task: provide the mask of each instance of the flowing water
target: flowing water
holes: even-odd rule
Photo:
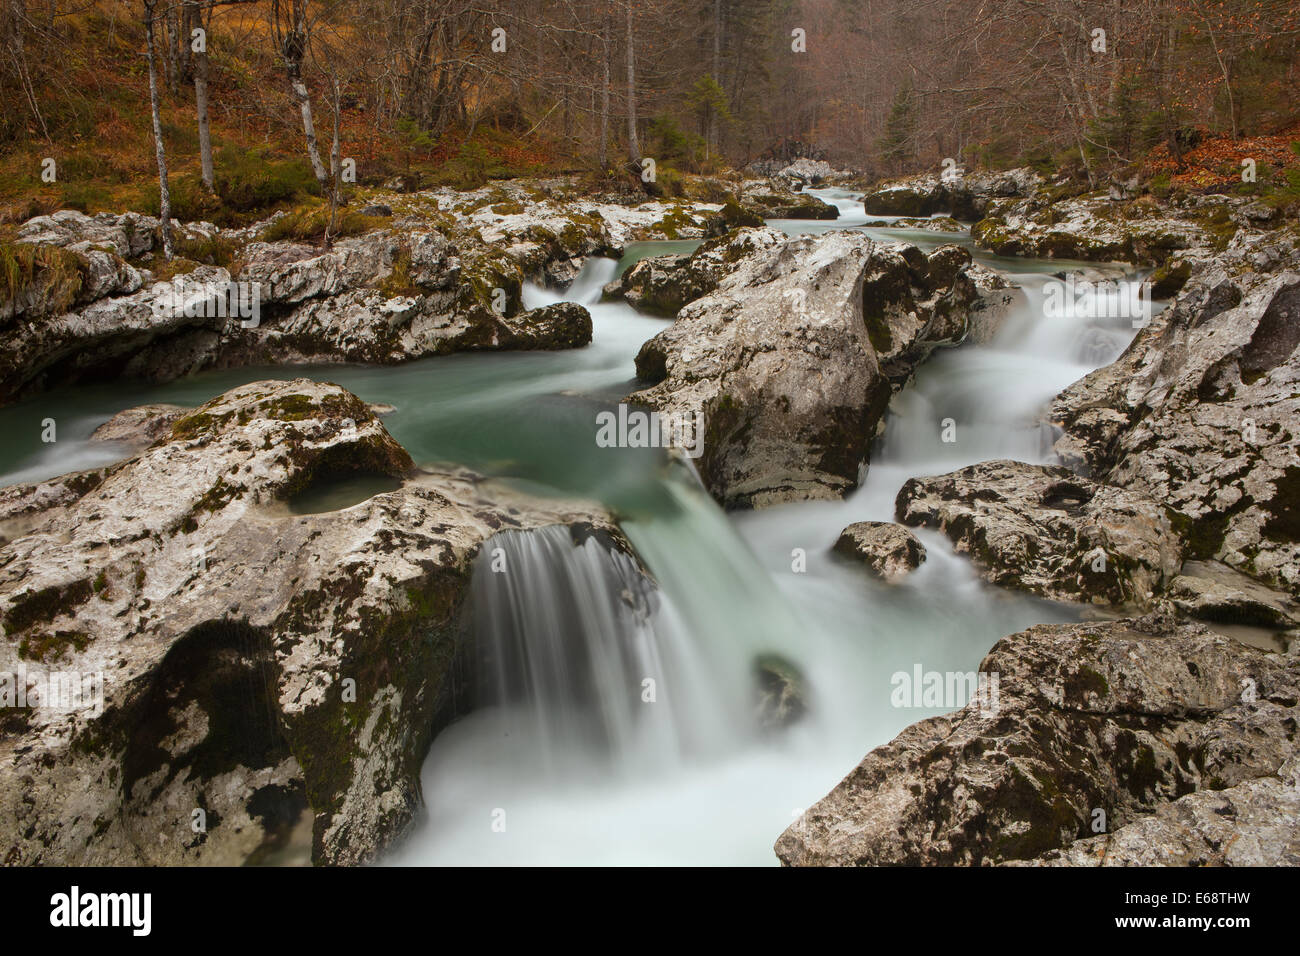
[[[1052,394],[1119,354],[1133,334],[1128,322],[1071,316],[1044,319],[1044,283],[1069,264],[977,256],[1021,284],[1025,298],[993,342],[937,353],[894,400],[864,484],[844,502],[791,504],[754,513],[723,514],[687,468],[654,450],[599,448],[594,415],[635,389],[632,361],[640,345],[668,323],[598,299],[602,285],[641,256],[687,250],[691,243],[645,243],[629,248],[621,262],[594,258],[564,295],[530,286],[529,306],[565,298],[586,304],[593,316],[594,342],[574,352],[457,355],[391,367],[262,368],[206,373],[160,387],[120,383],[64,389],[0,411],[0,427],[9,437],[0,465],[0,484],[33,480],[113,460],[121,451],[87,440],[92,429],[118,410],[146,402],[199,403],[243,381],[306,376],[337,382],[367,400],[397,406],[385,423],[419,463],[461,463],[543,494],[582,494],[611,505],[660,588],[646,591],[632,564],[589,541],[576,547],[562,529],[500,535],[480,557],[473,584],[480,706],[437,736],[422,774],[428,814],[415,835],[389,857],[394,863],[775,863],[771,843],[802,810],[826,793],[870,750],[917,720],[953,707],[893,707],[890,678],[899,671],[971,671],[998,638],[1036,622],[1071,619],[1075,610],[985,586],[940,536],[922,532],[929,559],[900,585],[878,583],[828,551],[843,527],[856,520],[892,518],[894,496],[905,479],[997,457],[1049,462],[1051,436],[1037,418]],[[787,729],[773,729],[756,718],[762,661],[800,674],[808,711]],[[843,212],[836,223],[775,222],[791,234],[857,227],[867,220],[850,193],[813,190]],[[871,235],[932,247],[969,236],[873,227]],[[46,419],[57,422],[57,443],[40,441]],[[340,506],[324,499],[300,505],[308,511]]]

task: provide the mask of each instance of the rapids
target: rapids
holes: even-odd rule
[[[703,492],[691,471],[655,450],[597,447],[595,415],[635,389],[632,360],[640,346],[668,323],[598,299],[603,285],[641,256],[690,250],[692,243],[644,243],[629,248],[621,261],[592,258],[567,292],[527,288],[529,307],[563,299],[581,302],[593,313],[594,342],[577,351],[453,355],[392,367],[249,368],[206,373],[159,387],[127,383],[64,388],[0,410],[0,428],[10,437],[0,457],[0,484],[30,481],[112,461],[121,450],[88,441],[92,429],[118,410],[151,401],[195,405],[243,381],[310,376],[337,382],[368,401],[397,406],[384,422],[418,462],[463,464],[542,494],[582,494],[611,506],[661,590],[642,594],[630,562],[555,530],[500,535],[480,557],[473,584],[480,706],[437,736],[423,768],[426,819],[388,861],[397,864],[454,863],[775,864],[774,838],[872,749],[917,720],[949,708],[892,707],[891,674],[911,670],[971,671],[998,638],[1034,623],[1072,619],[1076,610],[985,586],[942,537],[922,532],[929,560],[899,585],[878,584],[828,551],[842,528],[853,521],[892,518],[894,496],[905,479],[996,457],[1051,461],[1051,433],[1037,418],[1052,394],[1120,354],[1134,333],[1127,322],[1071,315],[1046,320],[1042,296],[1050,274],[1079,264],[975,256],[1020,283],[1025,297],[994,342],[936,353],[894,401],[862,486],[845,501],[791,504],[758,512],[726,514]],[[786,730],[761,730],[755,719],[756,662],[776,657],[801,673],[809,711]],[[772,222],[789,234],[861,227],[867,218],[851,193],[811,189],[842,211],[836,223]],[[971,245],[968,235],[872,227],[872,236],[932,247],[953,241]],[[45,419],[57,422],[57,442],[40,441]],[[1116,267],[1109,272],[1122,283],[1137,280]]]

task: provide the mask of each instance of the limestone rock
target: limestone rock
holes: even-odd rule
[[[959,553],[968,554],[983,577],[995,584],[1020,588],[1047,597],[1109,605],[1145,607],[1180,570],[1182,544],[1162,506],[1141,494],[1078,477],[1064,468],[1029,465],[1010,461],[991,461],[973,465],[944,476],[909,479],[900,490],[896,504],[898,519],[906,525],[935,528],[949,536]]]
[[[861,233],[835,231],[816,237],[791,238],[745,258],[711,293],[682,307],[675,323],[645,344],[637,357],[637,376],[654,384],[630,398],[688,420],[704,419],[702,453],[696,464],[708,490],[727,507],[757,507],[781,501],[840,496],[855,485],[871,439],[881,422],[893,385],[905,381],[913,364],[935,346],[960,341],[975,288],[963,271],[963,252],[945,247],[927,256],[911,246],[877,244]]]
[[[843,530],[834,547],[835,552],[862,562],[875,575],[886,580],[896,580],[918,567],[926,558],[925,548],[914,535],[901,526],[886,522],[867,521],[851,524]]]
[[[1065,433],[1058,447],[1068,462],[1099,479],[1157,500],[1168,508],[1190,559],[1213,559],[1275,587],[1300,594],[1300,522],[1300,396],[1300,250],[1280,244],[1249,251],[1243,247],[1204,261],[1173,305],[1157,315],[1116,363],[1090,374],[1057,397],[1049,416]]]
[[[177,405],[158,403],[129,408],[117,413],[106,422],[96,428],[90,437],[92,441],[106,441],[119,442],[138,449],[147,446],[170,432],[172,424],[189,410]]]
[[[787,865],[981,865],[1033,859],[1091,838],[1095,810],[1102,810],[1116,837],[1132,826],[1154,842],[1145,856],[1178,858],[1190,841],[1160,827],[1160,821],[1179,821],[1187,794],[1198,794],[1201,807],[1216,805],[1216,798],[1256,784],[1271,790],[1258,815],[1242,814],[1233,829],[1244,850],[1237,859],[1284,858],[1292,838],[1282,836],[1279,816],[1294,798],[1275,790],[1279,769],[1296,765],[1295,723],[1300,714],[1300,657],[1263,653],[1189,624],[1163,634],[1143,621],[1042,625],[1000,640],[981,664],[981,673],[998,676],[997,692],[948,715],[923,720],[871,753],[826,797],[809,809],[776,843],[776,855]],[[1251,845],[1275,848],[1256,854]]]
[[[1300,866],[1300,829],[1295,825],[1300,816],[1300,762],[1293,757],[1272,777],[1261,777],[1224,790],[1201,790],[1164,805],[1111,833],[1083,839],[1030,861],[1033,866]]]

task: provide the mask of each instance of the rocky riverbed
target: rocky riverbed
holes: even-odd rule
[[[971,221],[975,246],[1006,254],[1128,263],[1149,270],[1169,302],[1116,360],[1068,386],[1039,411],[1060,464],[993,459],[943,474],[906,476],[890,522],[852,522],[838,538],[836,562],[897,591],[935,565],[937,546],[961,556],[989,585],[1061,603],[1075,622],[1036,625],[998,641],[979,670],[996,681],[997,696],[918,723],[876,750],[778,839],[775,853],[784,864],[1297,863],[1297,634],[1300,598],[1300,238],[1295,225],[1231,196],[1166,203],[1119,193],[1065,195],[1030,171],[890,183],[865,195],[865,215],[936,221],[933,242],[884,241],[859,229],[790,236],[762,219],[832,220],[836,208],[792,187],[835,172],[811,167],[769,179],[712,182],[679,199],[583,195],[563,179],[374,197],[361,230],[329,245],[277,232],[277,219],[238,231],[188,223],[179,230],[189,265],[160,281],[154,220],[57,212],[21,226],[32,264],[0,309],[0,402],[104,378],[169,382],[205,369],[322,363],[388,366],[452,352],[555,351],[587,348],[598,304],[524,302],[525,283],[564,287],[588,261],[646,239],[701,240],[696,250],[644,258],[606,284],[602,296],[672,320],[647,337],[615,386],[628,402],[704,423],[695,470],[709,497],[731,511],[824,506],[853,493],[869,470],[892,403],[936,353],[996,340],[1023,291],[973,258],[969,242],[941,217]],[[473,707],[465,663],[478,655],[470,589],[482,554],[531,554],[511,533],[560,528],[572,544],[594,543],[618,580],[611,620],[646,620],[668,586],[647,569],[658,540],[608,503],[540,495],[455,467],[418,467],[371,406],[340,386],[304,379],[242,384],[197,407],[155,401],[103,423],[97,439],[121,444],[122,461],[0,491],[0,672],[102,674],[99,713],[10,706],[0,719],[0,848],[7,863],[239,863],[271,860],[306,829],[317,864],[378,860],[412,834],[425,799],[419,775],[434,736]],[[755,720],[764,734],[817,714],[816,686],[779,654],[749,657],[762,694]],[[257,319],[205,309],[232,285],[256,292]],[[328,491],[344,505],[312,509],[313,495]],[[1226,635],[1250,628],[1255,648]]]

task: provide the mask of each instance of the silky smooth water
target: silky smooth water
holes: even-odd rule
[[[593,315],[593,343],[574,352],[458,354],[391,367],[260,368],[205,373],[160,387],[123,383],[62,389],[0,411],[0,428],[10,437],[0,458],[0,484],[28,481],[110,461],[122,451],[86,440],[93,428],[120,409],[151,401],[195,405],[243,381],[308,377],[337,382],[365,399],[397,407],[384,422],[418,462],[464,464],[543,494],[582,494],[610,505],[660,588],[644,594],[630,565],[590,542],[575,546],[563,530],[497,536],[481,554],[474,579],[479,708],[437,736],[422,773],[428,811],[418,831],[389,857],[393,863],[775,863],[771,843],[799,813],[835,785],[866,752],[917,720],[948,708],[894,708],[889,679],[900,670],[970,671],[998,638],[1036,622],[1071,619],[1075,610],[985,586],[940,536],[922,532],[929,559],[900,585],[883,585],[828,551],[842,528],[855,520],[892,518],[893,499],[904,480],[995,457],[1050,461],[1050,434],[1037,420],[1044,403],[1061,388],[1119,354],[1133,330],[1080,317],[1045,321],[1041,301],[1047,275],[1071,266],[977,255],[986,265],[1014,271],[1026,300],[994,342],[937,353],[895,400],[862,487],[844,501],[793,504],[753,513],[724,514],[700,487],[689,468],[657,451],[597,447],[595,414],[635,390],[633,359],[641,344],[669,323],[599,299],[601,286],[641,256],[690,250],[691,243],[642,243],[628,249],[621,263],[594,258],[564,295],[529,286],[528,306],[565,299],[584,303]],[[774,655],[802,673],[809,712],[786,731],[763,730],[756,719],[756,662]],[[839,221],[774,223],[792,233],[862,227],[861,205],[841,190],[811,190],[842,209]],[[969,236],[871,228],[877,239],[914,241],[928,248]],[[353,503],[356,489],[300,504],[312,511]],[[58,442],[41,443],[43,421],[56,420]],[[956,441],[943,442],[943,420],[952,419]]]

